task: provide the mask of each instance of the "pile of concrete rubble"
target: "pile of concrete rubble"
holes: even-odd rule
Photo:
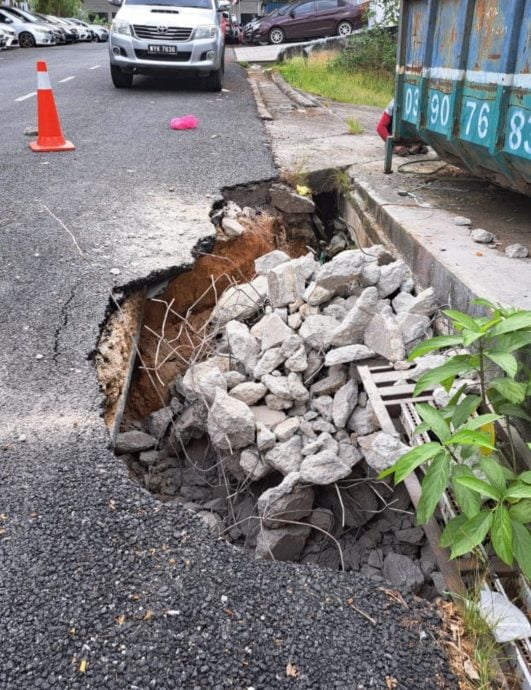
[[[211,330],[216,333],[215,348],[209,358],[193,365],[173,383],[171,404],[151,414],[144,429],[120,433],[115,448],[145,487],[165,500],[178,500],[197,512],[216,532],[255,550],[257,557],[299,561],[349,569],[417,590],[429,582],[441,583],[421,528],[416,527],[406,491],[375,480],[378,472],[392,464],[408,449],[398,438],[382,432],[372,406],[358,379],[358,366],[381,357],[403,370],[409,366],[404,360],[415,345],[431,335],[431,319],[437,307],[431,288],[414,295],[415,285],[407,264],[390,256],[381,245],[365,249],[344,250],[322,266],[311,252],[294,260],[278,249],[255,260],[256,277],[248,283],[231,286],[221,295],[211,315]],[[416,378],[434,363],[433,358],[421,359],[407,377]]]

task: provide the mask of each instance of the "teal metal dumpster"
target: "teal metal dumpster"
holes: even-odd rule
[[[531,81],[530,64],[531,24],[531,0],[401,0],[393,138],[419,137],[434,148],[441,157],[495,183],[521,193],[531,195]]]

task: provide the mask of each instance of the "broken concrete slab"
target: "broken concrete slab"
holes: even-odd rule
[[[308,316],[300,327],[299,332],[300,336],[308,346],[316,350],[325,350],[330,346],[332,334],[339,324],[333,317],[317,314]]]
[[[218,327],[224,326],[228,322],[234,319],[238,320],[249,318],[258,312],[262,307],[268,295],[268,282],[266,276],[259,276],[248,283],[245,283],[230,287],[222,294],[212,312],[211,319]]]
[[[378,300],[378,290],[374,287],[367,287],[360,295],[341,323],[337,326],[332,335],[331,340],[331,344],[335,346],[345,346],[363,342],[365,331],[370,321],[375,316]]]
[[[271,270],[282,263],[290,261],[289,255],[280,250],[274,250],[257,258],[255,261],[255,271],[257,275],[266,275]]]
[[[305,289],[305,279],[301,266],[292,260],[286,263],[281,263],[267,273],[268,293],[269,299],[271,304],[274,308],[286,306],[302,297]]]
[[[258,513],[263,519],[264,527],[275,529],[285,526],[282,521],[297,521],[309,515],[312,511],[314,496],[314,490],[310,487],[304,487],[298,486],[301,477],[297,471],[286,476],[279,485],[266,490],[259,497],[257,503]]]
[[[274,448],[267,452],[265,456],[266,461],[274,468],[286,476],[292,472],[299,472],[302,460],[302,439],[297,435],[284,442],[276,444]]]
[[[326,355],[325,360],[325,366],[331,366],[358,361],[374,357],[376,353],[365,345],[357,344],[345,346],[330,350]]]

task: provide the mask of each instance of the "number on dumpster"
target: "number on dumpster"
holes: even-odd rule
[[[405,119],[412,122],[416,122],[418,117],[419,107],[419,87],[413,87],[409,86],[406,88],[405,101]]]
[[[430,104],[430,124],[435,128],[441,128],[443,129],[447,127],[449,121],[450,111],[450,97],[446,94],[441,95],[436,92],[431,95]]]
[[[509,125],[510,129],[508,140],[510,150],[521,154],[524,153],[531,157],[531,144],[530,140],[531,134],[531,115],[526,115],[523,110],[517,109],[512,114]]]
[[[465,128],[464,133],[466,138],[476,142],[485,140],[488,137],[490,125],[490,115],[491,111],[490,104],[486,102],[482,103],[468,98],[465,102],[465,110],[464,114],[465,122]]]

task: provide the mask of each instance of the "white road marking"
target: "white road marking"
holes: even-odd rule
[[[75,76],[70,76],[68,77],[58,81],[58,83],[64,83],[69,81],[75,79]]]
[[[20,102],[28,99],[36,95],[36,92],[32,92],[30,93],[25,95],[17,98],[16,97],[15,102]]]
[[[100,68],[100,65],[97,65],[90,67],[89,70],[94,70]]]

